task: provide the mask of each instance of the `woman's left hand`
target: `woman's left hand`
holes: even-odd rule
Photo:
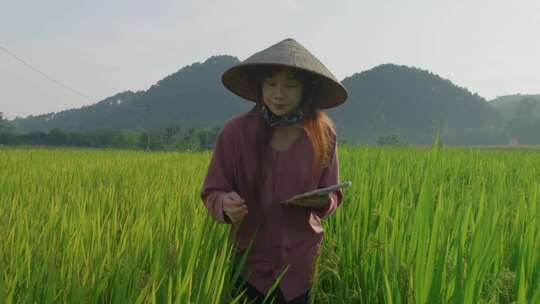
[[[323,209],[327,208],[330,203],[330,194],[328,193],[323,195],[305,197],[294,200],[288,203],[290,205],[298,206],[303,207],[310,207],[318,209]]]

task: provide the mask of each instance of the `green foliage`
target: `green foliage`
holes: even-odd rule
[[[380,136],[377,140],[377,144],[380,146],[397,146],[405,144],[401,142],[400,139],[399,134],[389,134],[391,135],[384,136]]]
[[[503,135],[508,139],[513,138],[517,138],[520,144],[537,144],[540,140],[540,117],[537,118],[533,117],[529,117],[525,118],[515,118],[511,120],[503,131]]]
[[[6,136],[14,132],[14,127],[12,123],[8,120],[3,117],[3,112],[0,112],[0,143],[2,143],[2,136]]]
[[[536,118],[536,117],[540,118],[540,115],[536,113],[540,113],[540,99],[536,99],[531,97],[527,97],[519,101],[519,102],[515,110],[515,116],[519,118],[526,119]]]
[[[192,187],[203,171],[191,171],[206,161],[206,154],[197,155],[172,153],[146,154],[137,151],[69,150],[26,149],[8,150],[1,149],[0,154],[0,187],[2,191],[0,198],[0,270],[0,302],[7,303],[218,303],[225,298],[230,274],[234,269],[227,263],[232,253],[232,246],[228,242],[226,227],[218,225],[201,212],[202,203],[197,203]]]
[[[59,129],[54,129],[48,132],[33,132],[26,134],[9,134],[9,136],[0,136],[0,144],[11,145],[35,145],[58,146],[67,146],[109,148],[156,150],[175,150],[194,151],[211,149],[216,141],[220,127],[216,126],[212,128],[202,129],[190,128],[185,130],[178,127],[171,127],[160,130],[154,130],[150,132],[123,131],[107,128],[99,129],[94,132],[82,133],[66,133]]]
[[[501,113],[504,121],[506,123],[517,118],[532,117],[540,118],[540,95],[523,95],[520,94],[516,95],[501,96],[489,102],[490,106],[491,105]]]
[[[218,224],[211,218],[197,194],[205,174],[211,153],[149,153],[122,150],[46,149],[0,149],[0,244],[0,299],[8,303],[243,303],[230,299],[231,277],[238,277],[239,269],[232,261],[228,226]],[[372,146],[358,148],[346,145],[340,148],[341,180],[351,180],[353,186],[345,190],[343,202],[333,215],[322,222],[325,233],[311,295],[316,303],[540,303],[540,194],[538,186],[539,152],[524,150],[482,150],[478,149],[401,147],[394,149]]]
[[[179,127],[169,127],[158,131],[146,132],[142,132],[139,137],[138,143],[138,147],[150,150],[170,150],[193,151],[205,150],[213,148],[220,130],[219,125],[212,128],[198,129],[195,128],[183,129]]]
[[[536,144],[540,143],[540,113],[540,95],[512,95],[510,96],[500,97],[491,102],[503,115],[505,120],[505,126],[499,136],[499,137],[504,143],[508,143],[512,139],[517,139],[520,144]]]

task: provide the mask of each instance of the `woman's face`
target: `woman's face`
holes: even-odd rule
[[[286,115],[294,112],[301,103],[303,91],[303,86],[300,80],[295,75],[291,69],[283,68],[271,76],[264,79],[262,83],[262,96],[264,102],[273,113],[279,116]]]

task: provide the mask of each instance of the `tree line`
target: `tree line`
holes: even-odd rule
[[[136,149],[151,150],[151,151],[166,150],[195,151],[212,149],[216,141],[221,127],[217,126],[210,128],[183,128],[176,126],[147,131],[127,130],[118,130],[110,128],[104,128],[89,132],[84,133],[78,132],[66,132],[57,128],[47,131],[49,132],[38,131],[22,134],[14,133],[12,127],[7,120],[3,119],[1,112],[0,114],[0,145],[14,145],[21,146],[25,145],[34,146],[59,146],[82,147],[105,148]]]

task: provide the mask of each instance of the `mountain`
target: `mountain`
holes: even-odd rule
[[[416,68],[391,64],[384,64],[367,71],[355,74],[343,80],[344,86],[348,88],[350,94],[349,99],[343,106],[329,111],[341,123],[337,126],[342,136],[353,138],[357,141],[362,142],[373,143],[381,135],[397,134],[407,142],[422,143],[431,143],[436,129],[440,130],[443,142],[455,144],[460,143],[466,143],[472,139],[478,142],[486,143],[496,139],[491,138],[502,128],[500,114],[481,97],[453,84],[448,80],[427,71]]]
[[[522,95],[518,94],[499,97],[490,102],[502,115],[505,126],[501,133],[501,137],[506,138],[521,144],[540,144],[540,95]]]
[[[143,96],[144,92],[138,92],[126,91],[107,98],[93,105],[83,107],[76,109],[70,109],[55,113],[51,113],[35,116],[30,115],[28,118],[17,118],[13,122],[18,132],[25,133],[38,130],[45,131],[56,128],[68,131],[87,132],[102,128],[126,129],[137,126],[140,120],[139,113],[132,115],[126,115],[126,110],[133,105]]]
[[[488,103],[498,110],[503,116],[506,122],[511,121],[511,120],[520,116],[526,116],[530,114],[535,117],[540,117],[540,95],[524,95],[519,94],[515,95],[510,95],[498,97]]]
[[[169,126],[198,127],[221,125],[225,119],[239,112],[248,110],[253,104],[231,94],[221,85],[220,78],[224,70],[240,62],[236,57],[228,56],[213,56],[202,63],[198,62],[183,68],[159,81],[147,90],[135,92],[126,91],[107,98],[93,105],[52,113],[15,119],[13,122],[18,132],[25,133],[38,130],[45,131],[57,128],[71,132],[87,132],[102,128],[110,128],[126,130],[131,129],[155,129]]]
[[[483,98],[430,72],[416,68],[391,64],[385,64],[345,78],[342,82],[349,92],[349,98],[344,105],[326,111],[335,121],[341,138],[353,143],[375,143],[378,137],[395,134],[408,143],[432,143],[435,130],[439,129],[444,144],[476,144],[507,143],[507,138],[500,135],[505,126],[501,114]],[[240,112],[249,110],[254,104],[233,95],[223,87],[220,80],[221,74],[228,68],[240,62],[236,57],[224,55],[212,57],[202,63],[198,62],[183,68],[159,81],[147,90],[135,92],[126,91],[107,98],[94,105],[53,113],[16,119],[14,123],[18,132],[44,131],[56,128],[72,132],[86,132],[102,128],[129,129],[152,129],[176,126],[183,128],[195,128],[221,126],[225,120]]]

